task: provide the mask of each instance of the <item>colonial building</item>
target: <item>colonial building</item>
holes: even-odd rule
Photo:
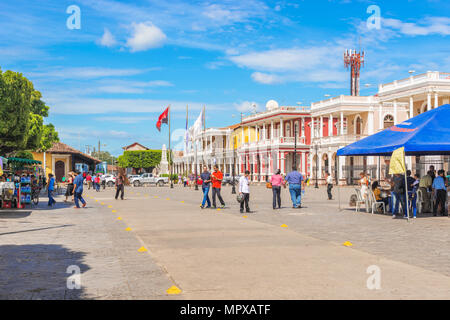
[[[66,176],[68,172],[77,170],[84,171],[94,171],[96,165],[101,162],[101,161],[65,144],[57,141],[52,147],[45,152],[32,152],[34,159],[42,162],[46,176],[50,173],[54,175],[57,182],[61,182],[62,177]]]
[[[136,142],[132,144],[124,147],[122,149],[125,151],[145,151],[150,149],[137,142]]]
[[[190,144],[184,155],[174,159],[180,169],[179,173],[186,172],[194,172],[195,166],[200,174],[202,164],[210,165],[218,164],[225,173],[231,173],[233,166],[237,175],[248,169],[251,173],[252,181],[264,181],[279,168],[284,175],[292,170],[295,158],[298,170],[323,184],[326,171],[330,173],[342,184],[354,184],[362,170],[377,179],[385,179],[388,169],[389,157],[346,157],[338,158],[336,154],[338,149],[441,105],[450,103],[450,73],[429,72],[378,86],[378,93],[372,96],[349,96],[343,95],[314,103],[309,107],[281,107],[274,101],[269,101],[264,112],[251,115],[243,118],[241,123],[225,128],[207,128],[196,141]],[[407,168],[424,173],[427,161],[439,164],[441,157],[407,157]]]

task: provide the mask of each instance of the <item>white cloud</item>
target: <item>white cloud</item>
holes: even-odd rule
[[[234,103],[234,105],[237,110],[241,112],[250,112],[254,110],[257,110],[259,106],[256,102],[244,101],[245,102],[238,103]]]
[[[38,78],[50,78],[81,79],[88,79],[108,77],[117,77],[132,76],[144,73],[152,69],[115,69],[111,68],[91,67],[79,67],[73,68],[55,67],[48,71],[44,72],[31,72],[27,73],[27,76]]]
[[[252,72],[251,78],[256,82],[264,84],[272,84],[281,82],[281,80],[277,75],[269,74],[258,72],[254,72],[253,74]]]
[[[131,37],[127,39],[126,45],[129,47],[131,52],[145,51],[154,48],[161,47],[168,37],[157,27],[150,22],[146,22],[144,23],[132,24],[133,31]]]
[[[394,19],[382,19],[382,28],[385,27],[390,28],[404,35],[415,36],[425,36],[435,34],[446,36],[450,35],[450,18],[446,17],[429,17],[422,19],[420,23],[404,22],[400,20]]]
[[[107,47],[112,47],[116,45],[117,43],[117,42],[111,32],[106,28],[104,29],[104,33],[100,40],[97,42],[101,45]]]
[[[173,85],[172,83],[167,81],[161,80],[154,80],[156,81],[152,81],[148,82],[148,86],[155,87],[172,87]]]

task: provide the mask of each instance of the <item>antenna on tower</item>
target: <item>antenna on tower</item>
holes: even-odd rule
[[[360,92],[360,70],[363,65],[364,67],[365,59],[365,53],[363,50],[361,53],[361,47],[357,53],[356,50],[346,50],[344,53],[344,64],[347,69],[350,68],[351,72],[350,82],[351,96],[359,96]]]

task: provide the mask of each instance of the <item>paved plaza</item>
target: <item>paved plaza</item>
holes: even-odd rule
[[[58,197],[56,206],[48,210],[44,196],[37,208],[14,211],[0,210],[0,299],[450,299],[450,255],[449,218],[426,216],[415,220],[393,219],[389,216],[356,212],[347,205],[352,188],[341,188],[341,210],[338,200],[328,201],[324,186],[317,190],[310,186],[306,191],[302,209],[292,209],[287,190],[283,190],[282,198],[284,209],[272,211],[272,192],[261,186],[251,186],[250,205],[253,213],[240,214],[238,205],[230,187],[224,187],[222,192],[227,205],[224,210],[200,209],[201,192],[176,185],[174,189],[154,187],[126,188],[124,201],[113,199],[114,189],[108,188],[100,192],[84,191],[88,206],[78,211]],[[367,271],[370,266],[375,266],[380,272],[380,288],[371,290],[366,286],[370,275]],[[81,289],[69,289],[67,283],[73,269],[79,268]],[[333,195],[338,199],[338,192],[336,188]],[[353,246],[343,246],[347,241]]]

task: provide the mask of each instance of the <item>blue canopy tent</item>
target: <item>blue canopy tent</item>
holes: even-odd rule
[[[397,149],[405,147],[405,155],[411,156],[432,155],[450,155],[450,105],[448,104],[431,110],[408,120],[398,125],[395,125],[385,130],[356,142],[338,150],[337,156],[390,156]],[[409,207],[408,209],[408,221],[409,219]]]
[[[431,155],[450,155],[450,105],[448,104],[431,110],[385,130],[356,142],[338,150],[337,156],[390,156],[394,150],[405,146],[405,153],[410,156]]]

